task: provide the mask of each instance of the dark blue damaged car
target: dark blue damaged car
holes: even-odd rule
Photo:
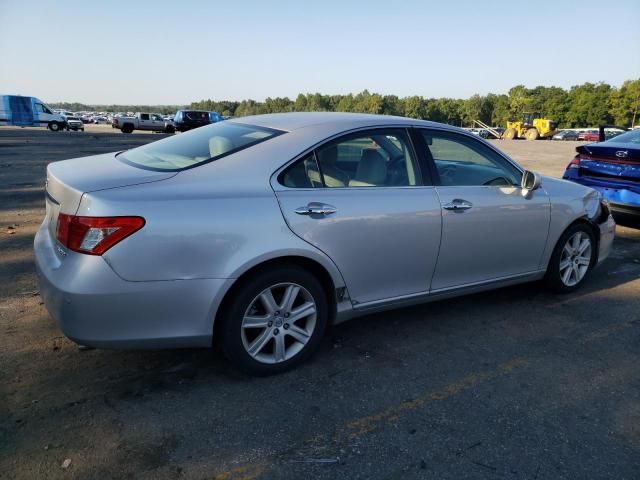
[[[599,191],[604,198],[608,200],[611,209],[614,213],[632,215],[640,218],[640,128],[624,133],[608,140],[576,147],[577,154],[566,168],[563,178],[591,187]]]

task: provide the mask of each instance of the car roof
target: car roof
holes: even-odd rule
[[[338,129],[346,130],[362,126],[410,125],[435,126],[454,129],[456,128],[433,122],[397,116],[339,112],[291,112],[250,116],[231,119],[235,123],[241,123],[287,131],[292,131],[313,126],[320,126],[330,124]]]

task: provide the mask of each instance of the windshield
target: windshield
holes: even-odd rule
[[[616,136],[612,138],[606,141],[610,141],[613,143],[627,143],[640,144],[640,129],[636,129]]]
[[[253,146],[283,133],[282,131],[267,128],[224,121],[200,128],[139,147],[122,153],[118,155],[119,159],[134,166],[150,170],[165,171],[176,171],[194,167]]]

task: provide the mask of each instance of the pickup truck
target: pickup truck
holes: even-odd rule
[[[115,128],[119,128],[123,133],[130,133],[136,130],[141,130],[157,132],[174,133],[175,129],[172,122],[164,120],[161,114],[154,113],[137,113],[131,117],[122,116],[120,117],[114,117],[112,126]]]

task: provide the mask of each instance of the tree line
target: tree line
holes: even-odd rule
[[[63,109],[72,112],[108,112],[112,113],[123,112],[149,112],[165,114],[174,114],[177,110],[186,108],[186,105],[122,105],[114,104],[110,105],[104,104],[96,104],[92,105],[76,102],[56,102],[47,104],[54,109]]]
[[[74,111],[88,110],[117,112],[122,111],[150,111],[162,113],[175,113],[177,109],[185,108],[215,111],[226,116],[242,116],[258,114],[303,111],[322,111],[355,112],[404,116],[412,118],[423,119],[460,126],[472,126],[475,119],[494,126],[505,126],[507,120],[520,119],[524,112],[539,112],[543,117],[558,121],[560,128],[583,127],[594,127],[600,124],[612,124],[627,127],[640,123],[640,79],[626,81],[618,88],[605,83],[585,83],[574,86],[567,90],[559,87],[538,86],[534,88],[528,88],[523,85],[514,86],[507,94],[474,95],[467,99],[443,98],[428,98],[421,96],[400,97],[393,95],[383,95],[365,90],[357,94],[337,95],[325,95],[318,93],[299,94],[294,100],[287,97],[269,97],[262,102],[250,99],[239,101],[205,99],[192,103],[188,106],[168,105],[147,106],[137,105],[87,105],[76,103],[63,103],[51,104],[55,108],[62,108]]]
[[[621,87],[617,88],[605,83],[586,83],[572,87],[568,90],[558,87],[538,86],[530,89],[521,84],[511,88],[507,94],[474,95],[467,99],[443,98],[427,98],[420,96],[399,97],[394,95],[383,95],[365,90],[355,95],[325,95],[318,93],[299,94],[295,100],[285,97],[267,98],[263,103],[254,100],[230,101],[203,100],[191,103],[190,108],[217,111],[223,115],[240,116],[259,114],[302,111],[325,111],[354,112],[395,115],[428,120],[460,126],[472,126],[475,119],[494,126],[505,126],[507,120],[520,119],[524,112],[539,112],[542,116],[557,121],[561,127],[590,127],[605,123],[631,127],[632,122],[640,123],[640,79],[625,81]]]

